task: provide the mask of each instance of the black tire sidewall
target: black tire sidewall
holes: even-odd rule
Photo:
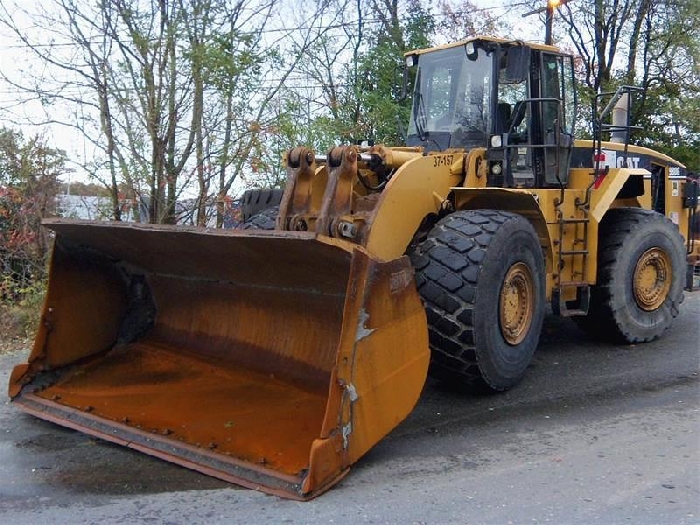
[[[521,217],[515,216],[500,227],[493,237],[485,255],[480,272],[474,311],[474,332],[477,361],[484,380],[490,387],[499,390],[506,389],[518,382],[530,362],[538,344],[545,311],[545,277],[544,260],[537,236],[529,222]],[[526,264],[531,273],[534,293],[532,322],[526,337],[518,345],[512,345],[505,341],[500,326],[500,296],[506,274],[511,267],[520,262]]]

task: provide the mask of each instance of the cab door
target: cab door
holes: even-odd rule
[[[540,146],[534,148],[534,154],[537,158],[534,166],[536,179],[544,186],[567,185],[569,168],[574,139],[574,128],[576,101],[573,72],[573,57],[543,52],[540,55],[538,93],[539,101],[533,111],[533,120],[538,121],[533,127],[533,145]]]

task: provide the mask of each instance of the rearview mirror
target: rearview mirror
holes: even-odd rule
[[[507,59],[505,74],[505,82],[510,83],[517,83],[525,81],[527,78],[529,67],[529,60],[530,50],[525,46],[520,45],[518,46],[512,47],[507,50],[506,61]]]

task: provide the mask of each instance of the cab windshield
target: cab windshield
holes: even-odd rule
[[[486,146],[490,125],[492,59],[493,53],[478,48],[469,57],[464,46],[427,53],[420,56],[413,98],[413,108],[407,138],[407,145],[423,145],[434,148],[444,149],[448,147],[471,147]]]

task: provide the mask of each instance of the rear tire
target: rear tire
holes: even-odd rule
[[[530,223],[520,215],[499,211],[479,210],[456,212],[440,220],[410,256],[416,270],[416,282],[427,312],[431,353],[431,373],[439,378],[464,385],[485,385],[496,391],[506,390],[516,384],[523,376],[537,346],[545,311],[545,278],[544,259],[537,235]]]
[[[239,229],[249,230],[253,229],[262,230],[274,230],[276,226],[276,219],[279,213],[279,206],[274,206],[254,215],[243,222],[239,227]]]
[[[598,258],[598,275],[597,284],[591,288],[591,301],[588,315],[584,317],[573,317],[576,323],[592,337],[615,343],[635,343],[652,341],[660,336],[670,325],[682,301],[685,272],[685,249],[683,240],[676,226],[664,216],[654,211],[632,208],[610,209],[601,224]]]

